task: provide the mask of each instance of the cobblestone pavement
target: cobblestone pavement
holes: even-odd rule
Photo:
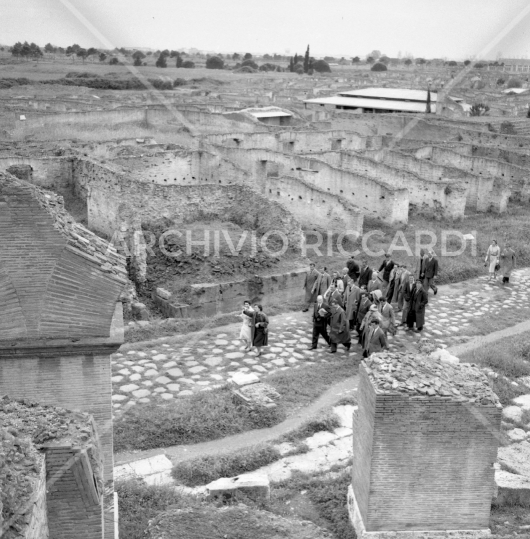
[[[309,313],[288,313],[270,318],[269,346],[263,349],[262,357],[256,358],[254,353],[245,353],[238,338],[239,330],[234,327],[214,329],[210,338],[196,341],[190,334],[188,346],[156,343],[151,350],[144,345],[128,345],[128,351],[112,354],[113,408],[117,411],[138,403],[167,402],[190,395],[197,391],[220,387],[236,372],[252,372],[260,376],[287,369],[295,369],[303,365],[327,362],[334,359],[321,339],[318,350],[309,350],[312,328]],[[511,285],[505,287],[498,283],[489,283],[486,277],[442,287],[437,297],[430,293],[425,328],[422,334],[407,332],[400,327],[395,337],[389,336],[390,350],[415,349],[415,342],[421,337],[430,338],[443,347],[467,341],[476,333],[473,323],[484,318],[501,319],[508,311],[512,315],[529,306],[530,269],[524,269],[513,272]],[[339,346],[338,357],[346,356],[359,360],[361,356],[360,346],[353,344],[350,353]]]

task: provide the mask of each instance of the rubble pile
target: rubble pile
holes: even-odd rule
[[[420,354],[380,352],[371,356],[363,361],[363,365],[377,393],[392,394],[405,394],[411,396],[436,397],[466,402],[471,404],[494,405],[498,408],[502,407],[497,396],[493,391],[485,374],[474,365],[464,363],[460,364],[445,363]]]

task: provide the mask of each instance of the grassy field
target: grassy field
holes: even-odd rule
[[[499,376],[492,380],[493,388],[503,405],[508,405],[514,397],[530,393],[530,386],[522,382],[521,378],[530,376],[530,332],[519,335],[503,339],[495,343],[489,344],[476,349],[469,353],[460,356],[461,361],[474,363],[483,368],[488,367]]]
[[[262,381],[271,385],[281,396],[279,404],[276,408],[264,409],[257,413],[249,413],[247,408],[233,404],[231,393],[227,387],[201,392],[167,406],[148,405],[131,408],[118,419],[114,421],[114,448],[116,452],[135,450],[143,450],[176,445],[183,445],[218,439],[230,435],[254,429],[269,427],[279,423],[308,406],[333,384],[352,376],[356,373],[357,367],[351,359],[336,358],[330,363],[318,365],[311,365],[279,372],[263,377]],[[304,426],[306,433],[317,427],[321,418],[317,418],[317,423],[312,426]]]

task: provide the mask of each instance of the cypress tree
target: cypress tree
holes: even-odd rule
[[[308,73],[310,65],[310,57],[309,46],[308,44],[304,59],[303,67],[304,69],[304,73]]]

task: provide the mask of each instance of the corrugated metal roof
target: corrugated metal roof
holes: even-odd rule
[[[340,96],[354,97],[375,98],[406,101],[406,100],[427,102],[427,90],[417,90],[393,88],[363,88],[365,89],[360,89],[343,92],[340,92]],[[437,101],[437,93],[431,91],[431,102]]]
[[[251,111],[247,112],[257,118],[272,117],[289,117],[293,115],[282,111],[255,111],[249,112]]]
[[[344,106],[358,108],[396,111],[422,113],[426,112],[426,103],[411,102],[394,100],[373,99],[349,97],[334,96],[332,97],[320,98],[305,100],[304,103],[327,105]],[[436,113],[436,103],[431,103],[431,111]]]

